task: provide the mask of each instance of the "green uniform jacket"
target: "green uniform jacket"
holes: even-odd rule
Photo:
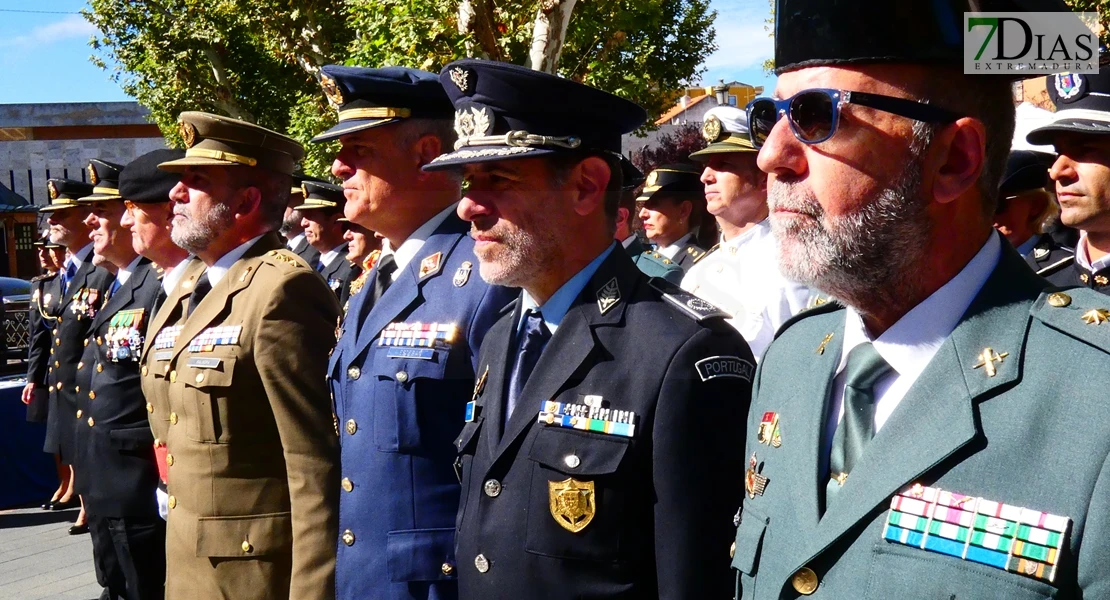
[[[845,311],[833,303],[802,313],[783,326],[760,364],[749,418],[746,457],[757,455],[758,474],[767,478],[764,494],[744,497],[733,552],[738,599],[798,598],[802,589],[816,598],[857,599],[959,599],[1110,598],[1110,368],[1110,323],[1104,323],[1110,299],[1085,288],[1058,291],[1033,274],[1017,253],[1006,245],[1000,262],[957,326],[868,446],[823,518],[818,515],[819,490],[827,485],[819,457],[830,389],[841,354]],[[1071,518],[1054,583],[882,539],[893,496],[918,484]],[[756,434],[766,412],[778,413],[780,447],[759,442]],[[987,347],[1003,357],[991,375],[979,358]]]

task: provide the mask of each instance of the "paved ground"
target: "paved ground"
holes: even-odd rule
[[[102,589],[96,583],[92,562],[92,547],[89,535],[70,536],[67,531],[77,515],[77,509],[57,512],[46,512],[36,508],[0,511],[0,600],[97,600]]]

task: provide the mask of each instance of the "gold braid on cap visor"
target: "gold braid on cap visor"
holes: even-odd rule
[[[257,166],[258,162],[257,159],[227,152],[193,147],[186,150],[186,157],[196,157],[207,158],[226,161],[251,166]]]

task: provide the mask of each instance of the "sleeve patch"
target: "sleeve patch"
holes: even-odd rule
[[[734,356],[714,356],[697,361],[695,367],[702,381],[708,381],[715,378],[725,377],[741,379],[750,383],[755,367],[753,363]]]

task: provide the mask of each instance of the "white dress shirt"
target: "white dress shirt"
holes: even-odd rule
[[[322,254],[319,261],[323,268],[329,267],[333,260],[335,260],[339,255],[339,247]],[[347,243],[345,243],[340,247],[345,247]]]
[[[76,252],[71,253],[70,259],[76,267],[75,272],[80,269],[85,261],[91,259],[93,248],[93,243],[91,242]]]
[[[851,307],[847,308],[842,350],[836,378],[834,382],[829,415],[836,415],[826,423],[824,458],[828,457],[832,439],[843,412],[843,396],[845,384],[845,369],[849,352],[858,345],[871,341],[880,356],[892,367],[892,371],[877,381],[873,389],[875,398],[875,432],[879,431],[915,382],[953,331],[998,264],[1002,249],[1000,233],[993,232],[980,250],[959,273],[876,338],[872,339],[865,326],[859,313]]]
[[[451,214],[457,211],[458,202],[447,207],[422,225],[415,231],[397,248],[393,249],[387,239],[383,241],[381,258],[388,254],[393,254],[396,268],[391,275],[391,280],[396,281],[410,261],[418,254],[427,239],[447,218]]]
[[[286,245],[288,249],[292,250],[298,246],[305,238],[305,233],[300,233],[287,241]]]
[[[1081,267],[1090,272],[1096,272],[1110,266],[1110,253],[1092,262],[1088,253],[1087,232],[1080,230],[1080,238],[1075,251],[1075,262]]]
[[[251,247],[262,237],[262,234],[251,239],[232,250],[219,259],[205,271],[207,273],[210,284],[214,288],[225,275],[232,265],[240,259],[246,252]]]
[[[164,273],[162,281],[162,286],[167,295],[176,287],[177,283],[181,280],[183,273],[193,256],[190,255],[170,270]]]
[[[120,268],[117,273],[115,278],[121,288],[129,280],[142,257],[138,255],[135,259],[125,267]]]
[[[675,256],[688,242],[693,235],[693,232],[690,232],[677,240],[673,243],[667,246],[663,246],[656,249],[658,253],[673,261]]]

